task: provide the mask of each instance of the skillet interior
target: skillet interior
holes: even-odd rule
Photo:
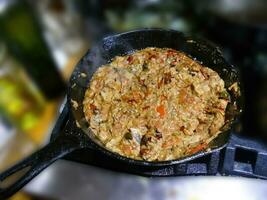
[[[143,29],[129,32],[107,37],[105,38],[89,51],[85,55],[77,65],[72,75],[70,80],[68,101],[72,106],[74,101],[78,103],[78,107],[70,106],[73,114],[80,127],[90,138],[93,141],[94,147],[108,155],[129,163],[150,166],[160,166],[184,162],[207,154],[207,152],[199,152],[194,155],[175,160],[155,162],[141,161],[127,158],[111,152],[105,149],[105,148],[88,128],[89,126],[84,116],[82,103],[84,98],[84,94],[86,90],[91,78],[96,70],[102,65],[110,62],[113,57],[120,55],[126,55],[136,50],[143,49],[147,47],[170,48],[183,52],[212,69],[216,71],[225,82],[226,89],[227,88],[237,81],[240,85],[237,71],[225,61],[219,49],[209,42],[205,40],[185,36],[181,33],[173,30],[151,29]],[[231,95],[232,100],[226,111],[226,118],[228,121],[225,126],[223,132],[207,146],[212,150],[209,153],[225,147],[229,138],[231,125],[241,111],[241,98]],[[236,103],[237,107],[234,106]]]

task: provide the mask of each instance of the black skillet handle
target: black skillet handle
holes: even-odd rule
[[[36,176],[43,170],[55,161],[60,158],[76,149],[80,148],[79,143],[74,140],[71,140],[71,138],[65,137],[59,138],[54,141],[48,144],[41,149],[7,170],[0,174],[0,200],[6,199],[15,193]]]

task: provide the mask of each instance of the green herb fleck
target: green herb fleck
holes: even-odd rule
[[[225,90],[223,91],[219,94],[219,98],[223,99],[230,100],[230,96],[228,92]]]
[[[142,66],[142,70],[144,71],[148,71],[148,65],[145,61]]]
[[[127,132],[124,136],[124,138],[128,140],[132,140],[133,138],[132,134],[129,132]]]

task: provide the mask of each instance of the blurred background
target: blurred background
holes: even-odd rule
[[[223,53],[228,61],[240,70],[242,77],[245,104],[243,117],[237,131],[250,137],[258,137],[267,142],[267,4],[265,0],[205,0],[199,1],[185,0],[39,0],[0,0],[0,172],[47,143],[50,137],[51,130],[55,124],[58,117],[64,101],[68,79],[77,62],[97,40],[109,34],[141,28],[157,27],[178,30],[187,34],[205,37],[222,48]],[[42,181],[34,181],[26,189],[11,198],[20,200],[29,199],[84,199],[73,194],[69,197],[49,192],[46,193],[40,189]],[[98,184],[99,188],[107,186],[106,180],[117,179],[125,179],[142,183],[147,180],[126,175],[117,176],[109,172],[103,172],[98,169],[86,167],[85,171],[91,170],[90,176],[94,176],[96,180],[101,180]],[[65,170],[72,169],[78,173],[84,168],[74,163],[67,163],[68,169],[63,163],[55,165],[55,170]],[[51,178],[52,165],[50,171],[45,171],[42,175],[42,179]],[[266,183],[261,183],[265,190],[264,195],[267,193]],[[244,187],[252,188],[247,181]],[[192,196],[184,199],[199,199]],[[253,187],[260,187],[253,181]],[[108,199],[121,199],[117,196],[112,198]],[[71,178],[66,180],[71,182]],[[158,182],[154,184],[162,184]]]

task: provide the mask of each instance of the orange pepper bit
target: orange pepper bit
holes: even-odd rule
[[[194,154],[200,151],[205,149],[207,146],[207,144],[205,143],[198,145],[190,150],[189,152],[190,154]]]
[[[166,114],[164,105],[159,105],[156,109],[156,110],[160,115],[160,116],[162,119],[165,115]]]
[[[132,151],[130,146],[125,144],[121,144],[120,147],[120,148],[123,152],[124,153],[127,155],[131,155]]]

